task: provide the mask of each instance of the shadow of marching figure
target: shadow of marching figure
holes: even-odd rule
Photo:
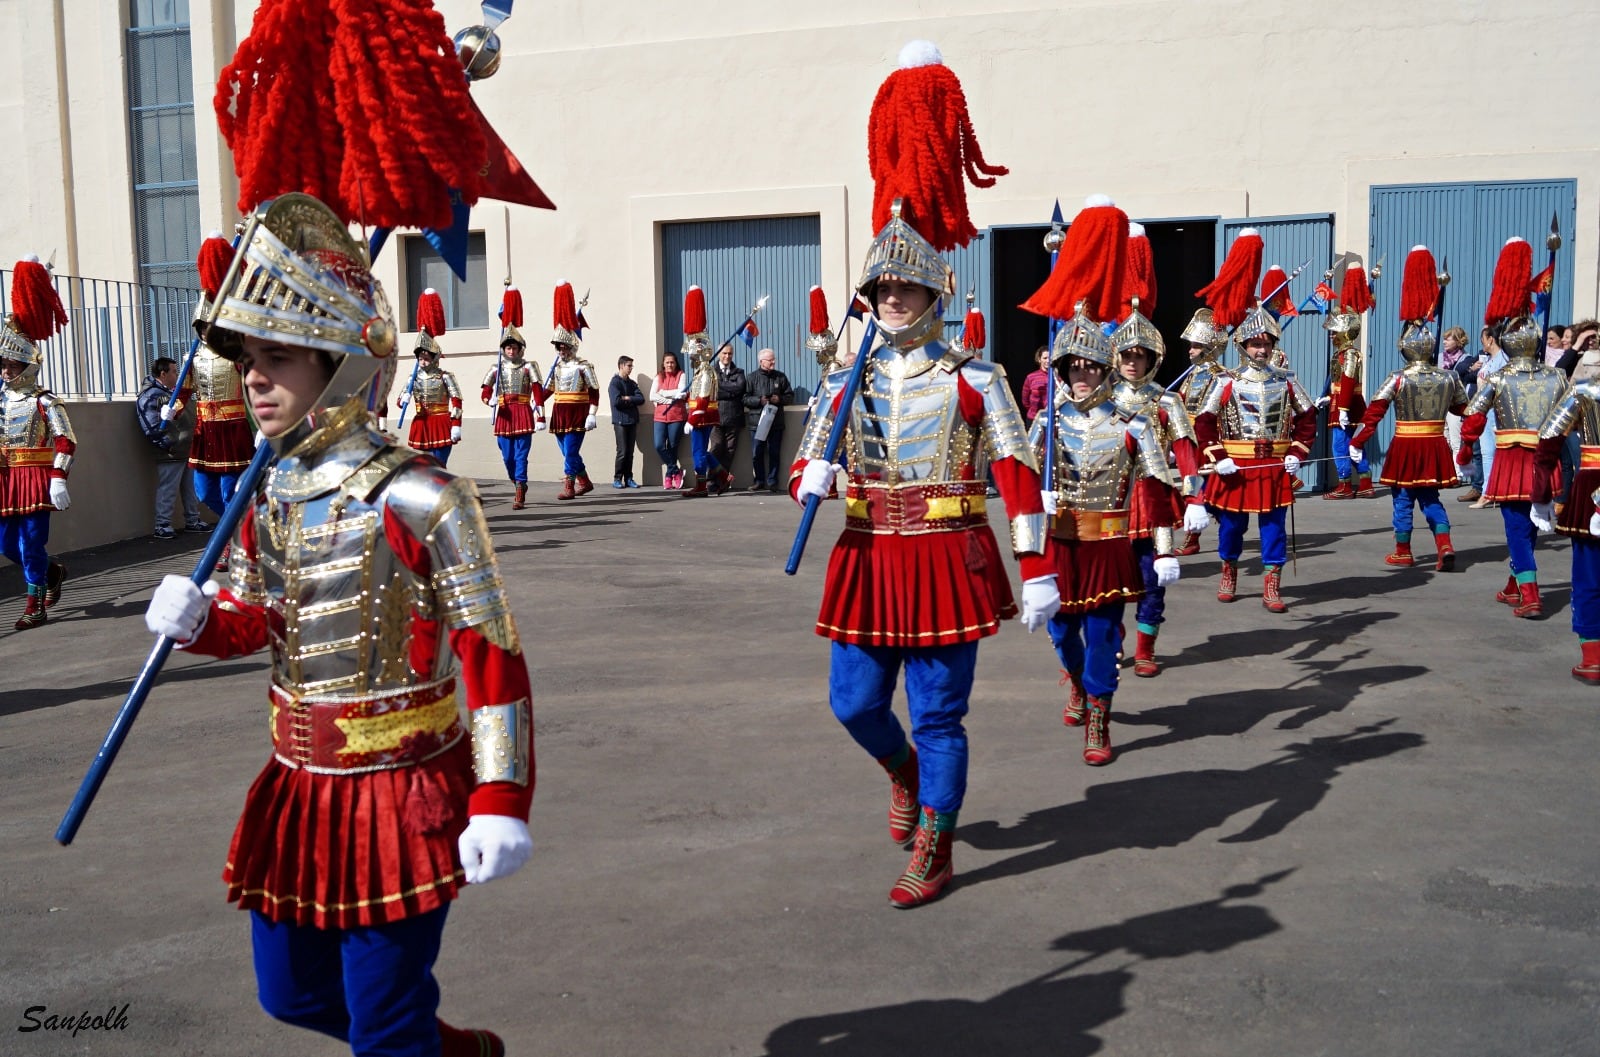
[[[1169,669],[1247,657],[1270,656],[1298,646],[1288,657],[1293,660],[1303,660],[1338,646],[1382,622],[1399,618],[1398,612],[1355,609],[1328,614],[1290,615],[1290,623],[1276,622],[1241,631],[1213,634],[1203,642],[1178,652],[1165,662],[1165,668]]]
[[[954,889],[1059,866],[1119,849],[1176,847],[1228,822],[1236,815],[1260,808],[1260,814],[1243,829],[1218,839],[1218,843],[1248,843],[1274,836],[1299,817],[1315,809],[1344,767],[1421,747],[1426,739],[1411,732],[1382,732],[1394,719],[1344,733],[1285,746],[1283,757],[1243,770],[1210,769],[1163,774],[1091,786],[1080,801],[1032,813],[1006,829],[991,819],[958,827],[957,838],[980,850],[1030,850],[955,877]]]
[[[1124,1014],[1124,991],[1135,975],[1129,970],[1143,961],[1216,953],[1279,931],[1282,926],[1261,906],[1223,904],[1256,896],[1293,871],[1285,870],[1225,890],[1219,898],[1131,918],[1118,924],[1063,935],[1051,943],[1051,950],[1083,951],[1085,955],[982,1001],[959,999],[926,1000],[799,1019],[776,1028],[765,1041],[765,1057],[800,1057],[825,1054],[831,1057],[895,1057],[912,1054],[928,1057],[1049,1054],[1053,1057],[1086,1057],[1103,1049],[1104,1042],[1090,1032]],[[1123,951],[1133,959],[1117,968],[1079,976],[1066,975],[1089,962]]]

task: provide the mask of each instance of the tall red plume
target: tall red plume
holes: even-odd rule
[[[198,252],[197,263],[201,288],[207,300],[215,300],[234,258],[234,249],[230,240],[219,234],[213,234],[204,239]]]
[[[16,263],[12,277],[11,306],[18,328],[34,343],[45,341],[67,324],[68,318],[46,267],[36,260],[23,260]]]
[[[416,314],[418,331],[427,333],[434,337],[441,336],[446,333],[445,313],[442,299],[434,288],[427,288],[419,295]]]
[[[707,331],[707,320],[704,291],[695,284],[689,288],[685,295],[683,315],[683,334],[688,335],[699,334]]]
[[[1243,320],[1254,300],[1264,252],[1264,244],[1258,232],[1248,228],[1241,231],[1234,241],[1215,280],[1196,293],[1211,307],[1216,324],[1223,327],[1234,327]]]
[[[1068,228],[1054,268],[1043,286],[1021,305],[1023,309],[1044,316],[1060,319],[1071,319],[1080,300],[1087,302],[1086,311],[1097,322],[1114,321],[1120,309],[1128,256],[1128,221],[1125,213],[1102,196],[1095,196],[1073,220]]]
[[[1340,293],[1340,303],[1346,311],[1361,314],[1371,309],[1374,303],[1364,269],[1357,262],[1352,262],[1346,269]]]
[[[1485,309],[1485,323],[1492,323],[1529,313],[1533,307],[1529,293],[1529,278],[1532,270],[1533,254],[1532,247],[1525,239],[1513,238],[1504,245],[1497,261],[1491,294]]]
[[[968,213],[964,177],[977,187],[989,187],[1009,169],[986,163],[975,135],[961,84],[934,47],[926,42],[913,42],[901,51],[900,66],[881,85],[872,104],[868,128],[868,162],[875,186],[872,215],[873,231],[881,230],[890,220],[893,200],[903,198],[908,221],[940,252],[966,245],[976,232]]]
[[[522,327],[524,323],[524,311],[522,295],[516,286],[507,286],[503,294],[500,316],[502,326],[509,326]]]
[[[553,297],[553,325],[558,328],[563,328],[574,333],[581,333],[574,290],[570,282],[561,282],[555,286]]]
[[[1280,317],[1286,313],[1291,315],[1295,314],[1291,293],[1288,286],[1289,276],[1281,266],[1273,265],[1267,269],[1261,280],[1259,290],[1263,308]]]
[[[1402,280],[1399,313],[1401,321],[1431,320],[1435,313],[1440,288],[1434,255],[1426,247],[1421,245],[1411,248],[1406,259]]]
[[[810,315],[808,331],[812,334],[819,334],[829,329],[830,323],[827,303],[825,293],[821,286],[813,286],[809,293],[809,301]]]
[[[1119,318],[1124,319],[1132,313],[1132,298],[1139,298],[1141,313],[1148,318],[1154,313],[1156,301],[1156,279],[1151,245],[1141,225],[1130,225],[1130,233],[1127,245],[1127,262],[1121,300],[1121,310]]]
[[[262,0],[250,32],[220,76],[214,102],[220,128],[232,152],[240,183],[239,209],[245,212],[285,192],[302,191],[321,199],[343,219],[378,226],[448,227],[451,222],[451,187],[470,205],[482,195],[488,146],[468,95],[468,85],[441,16],[429,0]]]
[[[986,331],[984,315],[974,306],[967,313],[964,319],[961,344],[964,349],[970,351],[982,350],[986,344]]]

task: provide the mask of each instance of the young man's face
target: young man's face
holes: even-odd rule
[[[521,362],[524,352],[523,346],[515,342],[507,342],[501,346],[504,357],[514,362]]]
[[[1152,359],[1150,351],[1141,347],[1138,347],[1121,352],[1119,370],[1122,377],[1131,381],[1136,381],[1149,372]]]
[[[555,344],[555,348],[561,360],[565,361],[569,361],[574,358],[576,350],[575,347],[564,344]]]
[[[1263,335],[1247,340],[1244,346],[1244,354],[1251,362],[1259,365],[1267,363],[1270,359],[1273,349],[1273,344],[1271,340]]]
[[[27,367],[25,363],[15,360],[6,359],[0,361],[0,377],[9,382],[19,377]]]
[[[627,361],[618,365],[618,374],[625,379],[630,378],[634,368],[634,361]]]
[[[926,287],[890,276],[880,279],[875,286],[873,296],[875,316],[886,326],[892,329],[902,328],[912,323],[927,310],[934,300],[934,292]]]
[[[734,352],[731,346],[724,345],[719,351],[718,356],[718,361],[721,366],[726,368],[732,365],[734,357]]]
[[[178,368],[176,364],[170,364],[156,373],[156,380],[163,386],[170,389],[176,384],[178,373]]]
[[[330,378],[324,359],[309,349],[287,345],[277,341],[247,335],[243,337],[244,354],[240,361],[244,370],[243,381],[252,411],[263,434],[270,438],[280,436],[298,424],[315,406]]]
[[[1103,365],[1087,359],[1073,358],[1068,361],[1067,378],[1072,398],[1078,400],[1089,398],[1101,385],[1107,376],[1107,368]]]
[[[1207,346],[1203,344],[1190,342],[1188,346],[1188,355],[1189,359],[1192,363],[1196,363],[1206,358]]]

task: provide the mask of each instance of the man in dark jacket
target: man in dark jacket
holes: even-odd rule
[[[739,435],[747,420],[743,403],[747,373],[734,362],[734,349],[731,343],[725,343],[719,350],[716,364],[718,373],[718,406],[719,424],[712,428],[709,444],[711,454],[726,468],[727,478],[724,487],[731,486]]]
[[[154,536],[158,539],[174,539],[176,534],[171,523],[171,515],[181,494],[185,517],[185,529],[192,531],[206,531],[212,527],[200,517],[191,471],[187,463],[188,452],[193,435],[193,420],[181,403],[175,404],[171,413],[166,410],[177,380],[178,369],[176,361],[168,357],[160,357],[153,362],[136,401],[137,419],[142,432],[158,452]]]
[[[639,386],[632,378],[634,359],[624,356],[619,358],[617,373],[610,382],[609,391],[612,419],[617,449],[615,458],[613,488],[639,488],[633,476],[633,460],[638,428],[638,409],[646,399]]]
[[[758,369],[746,375],[743,403],[752,433],[752,455],[754,475],[751,491],[765,489],[777,494],[780,490],[779,475],[780,452],[783,440],[784,420],[783,407],[793,402],[793,389],[787,376],[777,368],[774,349],[761,349],[758,358]],[[770,406],[774,409],[769,426],[763,432],[762,425],[765,409]]]

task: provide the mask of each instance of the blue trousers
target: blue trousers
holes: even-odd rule
[[[1352,474],[1352,461],[1349,456],[1350,444],[1350,437],[1358,427],[1354,425],[1347,429],[1339,427],[1336,423],[1337,416],[1335,412],[1335,423],[1330,425],[1329,433],[1336,472],[1340,479],[1348,479]],[[1364,475],[1371,471],[1363,448],[1361,459],[1354,466],[1355,471]]]
[[[1574,633],[1583,639],[1600,639],[1600,542],[1586,536],[1572,536],[1571,612],[1571,622]]]
[[[1098,607],[1086,613],[1059,612],[1049,621],[1048,630],[1062,665],[1070,673],[1079,674],[1086,694],[1099,698],[1107,698],[1114,694],[1118,686],[1118,653],[1125,607],[1122,602]]]
[[[710,443],[712,427],[702,427],[690,429],[693,466],[696,474],[702,477],[707,476],[715,470],[723,469],[721,462],[711,450]]]
[[[387,925],[339,930],[275,923],[252,911],[252,940],[259,1000],[265,1012],[279,1020],[328,1035],[347,1043],[356,1057],[438,1057],[441,1045],[436,1016],[441,992],[431,970],[438,955],[447,907]]]
[[[686,423],[655,421],[654,426],[654,446],[661,460],[664,473],[675,473],[681,470],[678,457],[678,448]]]
[[[453,445],[440,448],[432,449],[428,452],[432,456],[443,466],[447,466],[448,460],[453,449]]]
[[[752,458],[754,482],[770,487],[778,483],[780,470],[780,453],[784,435],[782,430],[774,428],[769,431],[766,441],[756,440],[752,431]]]
[[[586,476],[587,472],[585,464],[581,456],[581,449],[586,433],[582,431],[555,434],[558,446],[563,456],[563,473],[567,476]]]
[[[500,436],[496,438],[509,479],[516,483],[525,483],[527,479],[527,465],[528,455],[531,448],[532,434],[520,434],[511,436]]]
[[[1500,509],[1508,546],[1510,568],[1520,579],[1532,579],[1519,574],[1536,574],[1537,568],[1534,553],[1537,541],[1537,530],[1530,519],[1531,503],[1526,501],[1501,501]]]
[[[0,517],[0,553],[22,568],[26,583],[35,586],[45,586],[49,561],[46,549],[49,533],[49,511],[38,511],[30,514]]]
[[[890,706],[901,667],[905,668],[908,709],[918,760],[921,804],[940,812],[958,812],[964,800],[968,766],[968,742],[963,723],[974,678],[978,642],[950,646],[909,648],[864,646],[833,642],[829,678],[829,707],[857,743],[877,759],[893,756],[906,744],[906,735]]]
[[[193,474],[195,491],[199,500],[220,516],[234,496],[239,478],[238,473],[221,473],[195,468]]]
[[[1260,537],[1261,557],[1264,565],[1281,566],[1287,562],[1287,534],[1285,528],[1288,506],[1257,514]],[[1247,513],[1219,510],[1215,512],[1218,522],[1218,554],[1223,560],[1237,561],[1242,553],[1244,537],[1251,516]]]
[[[1145,593],[1138,602],[1136,608],[1136,623],[1154,629],[1164,622],[1165,597],[1166,589],[1158,584],[1154,568],[1155,555],[1155,543],[1151,538],[1136,538],[1132,543],[1134,553],[1138,560]]]
[[[1408,541],[1413,528],[1413,506],[1420,507],[1431,531],[1437,533],[1450,531],[1450,524],[1437,487],[1420,487],[1404,488],[1394,487],[1392,491],[1393,514],[1392,525],[1397,537]]]

